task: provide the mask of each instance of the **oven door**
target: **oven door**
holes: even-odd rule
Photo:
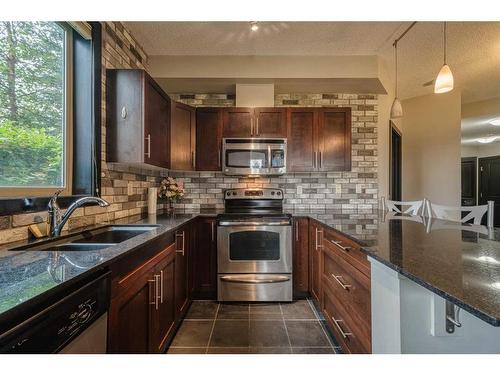
[[[292,273],[292,260],[291,225],[276,225],[272,226],[260,225],[256,226],[248,225],[240,225],[236,226],[218,226],[218,273]]]

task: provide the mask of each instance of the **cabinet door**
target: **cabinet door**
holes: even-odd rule
[[[322,108],[319,113],[319,138],[320,142],[319,149],[319,170],[324,171],[347,171],[351,169],[351,112],[350,108]]]
[[[190,234],[188,226],[182,228],[175,233],[176,238],[175,253],[176,251],[175,262],[175,317],[176,321],[180,321],[183,317],[188,306],[189,298],[188,267]]]
[[[196,134],[195,119],[195,109],[182,103],[172,102],[172,112],[170,128],[171,146],[170,160],[171,164],[171,169],[178,170],[194,170],[195,156],[195,138]]]
[[[322,227],[317,224],[316,222],[312,222],[310,226],[310,234],[309,236],[311,240],[310,242],[309,267],[309,284],[310,292],[313,298],[321,305],[320,301],[321,277],[321,269],[320,264],[321,256],[322,238],[323,234]]]
[[[201,141],[196,142],[196,170],[203,171],[220,171],[222,167],[221,164],[221,149],[222,127],[222,108],[196,108],[196,139]]]
[[[223,137],[252,137],[254,134],[254,129],[253,108],[248,108],[236,107],[234,108],[225,108],[223,115]]]
[[[149,265],[142,265],[121,280],[119,282],[120,294],[111,300],[109,312],[108,343],[108,351],[111,353],[149,353],[151,344],[151,330],[155,300],[155,282],[153,268]]]
[[[317,132],[318,114],[317,109],[311,108],[289,108],[287,112],[287,171],[294,172],[300,172],[315,171],[317,168],[317,161],[318,157],[317,148]]]
[[[309,224],[307,218],[295,218],[294,223],[293,262],[293,279],[294,295],[301,296],[307,294],[309,287]]]
[[[215,218],[199,218],[196,223],[195,232],[195,245],[192,252],[193,256],[192,260],[193,264],[194,288],[193,293],[195,298],[208,299],[215,298],[217,293],[217,244],[216,240],[217,236],[216,230],[217,230]]]
[[[286,137],[287,133],[286,124],[286,110],[283,108],[254,108],[254,119],[255,123],[254,132],[254,136],[265,137],[271,137],[269,138],[278,137],[276,138]]]
[[[169,149],[168,126],[170,115],[169,100],[158,85],[145,72],[144,85],[144,163],[167,168],[169,167]],[[138,142],[134,139],[131,139],[130,142]]]
[[[154,277],[156,282],[155,286],[156,288],[155,293],[156,297],[155,304],[152,306],[153,316],[151,328],[151,352],[156,353],[160,353],[164,352],[169,340],[173,335],[173,331],[175,320],[174,278],[176,258],[175,257],[175,243],[167,248],[168,256],[156,266]]]

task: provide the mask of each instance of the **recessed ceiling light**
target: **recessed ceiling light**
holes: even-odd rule
[[[259,26],[257,22],[256,21],[252,21],[254,22],[251,22],[251,26],[250,27],[251,31],[255,31],[254,32],[258,30],[259,28]]]
[[[480,138],[476,139],[477,142],[485,144],[486,143],[490,143],[494,141],[499,137],[496,136],[492,136],[488,137]]]
[[[496,126],[500,126],[500,118],[496,118],[492,120],[489,123],[492,125]]]

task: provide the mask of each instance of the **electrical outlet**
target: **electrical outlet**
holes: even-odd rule
[[[340,184],[337,184],[335,188],[335,193],[337,194],[341,194],[342,191],[341,186]]]

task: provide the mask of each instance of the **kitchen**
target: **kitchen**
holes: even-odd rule
[[[167,358],[182,354],[290,354],[274,360],[301,354],[500,354],[500,263],[498,178],[499,152],[479,149],[500,138],[497,76],[493,73],[500,60],[494,46],[500,37],[499,22],[418,21],[392,22],[332,22],[250,21],[225,22],[117,21],[1,21],[2,74],[0,216],[0,353],[165,353]]]

